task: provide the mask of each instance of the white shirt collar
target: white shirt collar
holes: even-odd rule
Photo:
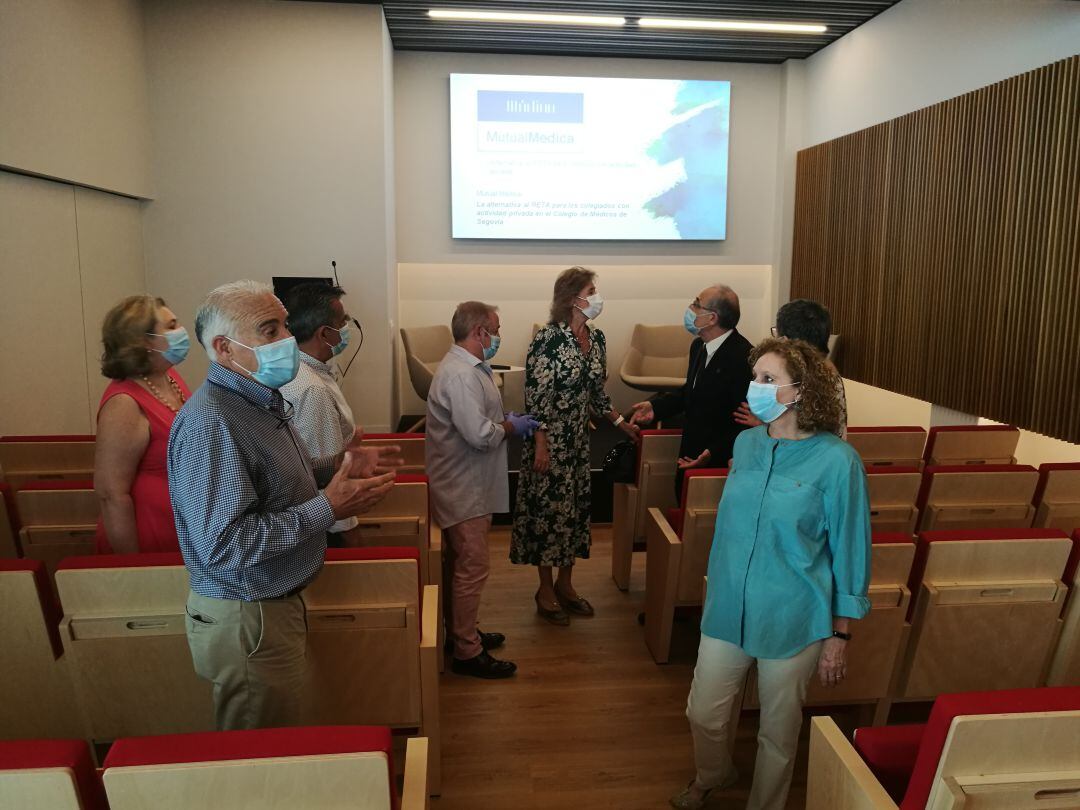
[[[705,348],[707,355],[707,363],[710,362],[716,351],[733,332],[735,330],[728,330],[727,332],[705,343]]]

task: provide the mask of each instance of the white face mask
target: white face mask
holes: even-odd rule
[[[577,296],[578,301],[579,300],[588,302],[586,307],[578,307],[586,318],[591,320],[597,318],[603,310],[604,302],[600,295],[597,293],[586,297]]]

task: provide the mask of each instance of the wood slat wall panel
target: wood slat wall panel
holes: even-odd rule
[[[797,159],[791,296],[819,300],[833,310],[834,330],[843,334],[839,362],[845,377],[1080,444],[1080,116],[1080,56],[1076,56],[800,152]]]

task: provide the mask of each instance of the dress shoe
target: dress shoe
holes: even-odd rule
[[[539,593],[535,597],[537,614],[550,623],[560,626],[568,626],[570,623],[570,617],[561,607],[553,609],[544,607],[540,600]]]
[[[505,635],[501,633],[487,633],[477,630],[480,639],[481,645],[484,651],[489,651],[500,648],[505,642]],[[452,654],[454,645],[452,637],[448,634],[444,644],[444,651]]]
[[[466,675],[486,679],[501,679],[513,676],[517,669],[516,664],[494,658],[486,652],[481,652],[478,656],[465,660],[454,658],[451,662],[451,669],[455,674]]]
[[[722,790],[732,786],[738,781],[738,774],[733,770],[721,785],[703,791],[700,798],[696,798],[692,795],[691,790],[697,780],[692,778],[685,788],[669,800],[671,806],[680,810],[700,810],[706,806],[710,796],[714,790]]]
[[[580,616],[590,617],[594,615],[595,611],[589,602],[585,599],[579,596],[575,598],[570,598],[560,593],[556,590],[556,596],[563,609],[568,613]]]

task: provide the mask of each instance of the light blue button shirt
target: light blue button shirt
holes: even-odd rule
[[[708,569],[708,591],[702,619],[703,634],[737,645],[753,658],[790,658],[815,641],[831,636],[833,616],[861,619],[871,608],[866,595],[870,579],[871,536],[868,491],[863,463],[853,447],[831,434],[821,433],[800,441],[769,438],[766,425],[742,432],[735,442],[732,467],[720,502]]]

